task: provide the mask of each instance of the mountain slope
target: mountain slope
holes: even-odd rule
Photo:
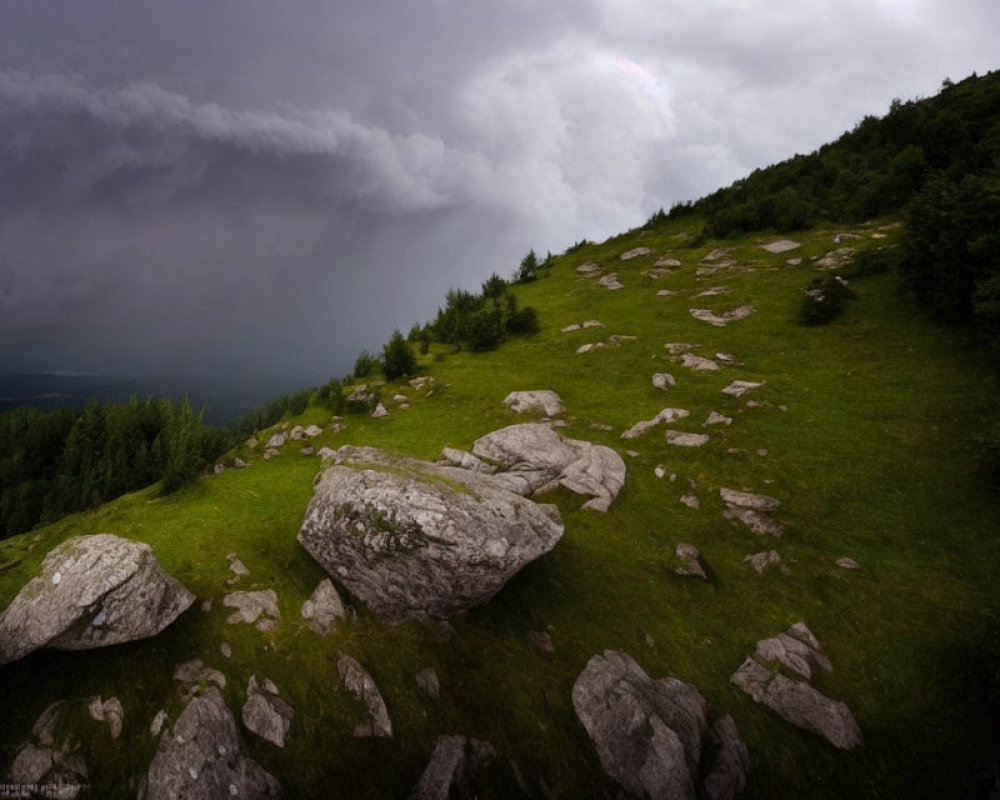
[[[386,626],[355,602],[357,616],[323,639],[308,631],[298,611],[324,574],[294,539],[320,465],[291,442],[267,462],[246,446],[234,454],[251,461],[165,499],[148,490],[0,544],[0,607],[8,603],[54,545],[70,536],[105,531],[151,543],[163,567],[213,608],[193,608],[154,639],[101,651],[36,654],[0,668],[1,762],[8,765],[40,712],[54,700],[117,695],[125,707],[125,734],[115,743],[94,722],[84,745],[95,797],[131,797],[156,748],[147,726],[160,707],[176,716],[181,700],[171,676],[175,664],[197,657],[227,674],[226,700],[238,711],[251,674],[270,677],[297,711],[283,751],[244,731],[248,753],[281,781],[288,797],[404,797],[416,783],[439,734],[461,733],[490,741],[531,796],[579,797],[620,791],[603,774],[594,748],[572,710],[570,688],[590,657],[608,648],[625,649],[654,677],[673,675],[698,686],[715,713],[731,713],[750,748],[751,774],[745,797],[838,797],[876,790],[884,797],[983,797],[991,786],[999,736],[981,684],[988,647],[996,648],[1000,514],[990,487],[977,469],[975,432],[994,401],[996,376],[984,370],[973,341],[900,303],[890,276],[874,275],[851,282],[858,296],[841,319],[820,328],[795,324],[803,285],[820,273],[814,260],[846,244],[861,249],[891,244],[899,233],[893,225],[868,224],[848,231],[813,230],[792,235],[803,247],[773,256],[752,238],[724,242],[729,255],[705,261],[719,243],[691,244],[700,220],[685,217],[559,257],[549,276],[513,290],[540,313],[542,333],[484,354],[429,352],[421,367],[436,379],[433,394],[399,383],[381,388],[386,400],[399,391],[411,398],[409,411],[388,402],[389,418],[347,415],[347,431],[333,435],[328,411],[316,406],[289,423],[326,427],[312,445],[368,444],[406,455],[434,460],[445,445],[468,449],[476,437],[522,419],[501,405],[511,390],[547,388],[559,393],[567,409],[565,435],[609,445],[624,454],[630,474],[608,514],[580,510],[580,498],[557,491],[545,498],[559,505],[567,531],[554,550],[522,571],[487,605],[452,621],[453,629],[417,622]],[[865,735],[865,747],[845,753],[775,717],[728,682],[758,640],[806,621],[833,662],[834,672],[813,678],[817,689],[850,705]],[[389,740],[354,739],[354,701],[339,688],[336,656],[341,650],[360,660],[386,698],[396,734]],[[271,633],[225,623],[231,551],[251,570],[234,588],[274,588],[283,617]],[[723,517],[722,486],[780,498],[783,537],[763,537]],[[711,436],[701,449],[669,446],[661,425],[639,439],[621,440],[621,431],[669,406],[691,410],[674,428]],[[664,343],[690,342],[701,356],[730,353],[740,365],[695,373],[671,358]],[[678,541],[699,547],[711,581],[678,577],[670,569]],[[718,328],[691,317],[693,307],[720,313],[748,304],[756,310],[746,318]],[[575,270],[588,260],[618,274],[624,289],[610,292]],[[786,569],[757,573],[742,560],[747,554],[776,548]],[[442,681],[441,700],[432,702],[418,687],[414,676],[430,665]],[[739,400],[719,391],[735,378],[765,383]],[[641,273],[666,254],[683,265],[657,280]],[[608,340],[612,333],[637,338],[577,355],[580,345]],[[652,388],[650,376],[669,371],[678,385],[665,391]],[[712,410],[733,417],[731,426],[701,427]],[[549,632],[554,653],[533,645],[532,632]],[[564,333],[560,329],[592,318],[606,326]],[[641,244],[656,253],[622,261],[621,254]],[[834,565],[844,555],[862,564],[855,572]],[[680,504],[684,494],[697,494],[699,510]],[[223,640],[232,645],[232,659],[219,654]]]

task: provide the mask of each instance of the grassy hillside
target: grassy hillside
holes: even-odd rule
[[[997,376],[983,365],[971,335],[945,327],[899,300],[891,276],[874,274],[851,283],[858,296],[841,319],[817,328],[795,324],[803,289],[841,230],[818,228],[792,235],[803,248],[772,256],[753,238],[688,245],[701,220],[687,217],[561,256],[548,277],[513,290],[540,313],[542,332],[481,355],[430,350],[421,367],[437,381],[429,397],[402,382],[382,389],[383,398],[406,393],[412,407],[380,420],[348,415],[346,432],[320,437],[314,445],[366,444],[425,459],[520,419],[500,404],[512,389],[554,389],[567,407],[565,434],[627,451],[628,481],[608,514],[579,510],[582,498],[555,493],[567,530],[556,549],[521,572],[492,602],[445,626],[415,622],[386,626],[357,604],[358,615],[325,640],[306,630],[298,610],[324,574],[294,539],[320,463],[290,443],[269,462],[245,447],[238,452],[251,466],[217,475],[164,499],[153,488],[0,544],[0,607],[9,602],[55,544],[77,534],[105,532],[149,542],[164,567],[213,608],[194,607],[152,640],[90,652],[37,654],[0,668],[0,765],[7,766],[40,712],[53,700],[116,694],[125,706],[125,734],[115,743],[97,723],[84,746],[96,798],[131,797],[157,746],[147,727],[158,708],[178,712],[181,700],[171,676],[175,664],[198,656],[227,675],[226,700],[238,713],[251,674],[270,677],[297,711],[284,751],[244,731],[248,753],[281,780],[288,797],[400,797],[417,782],[439,733],[461,733],[490,740],[533,797],[617,796],[571,706],[570,687],[591,656],[608,648],[625,649],[654,677],[673,675],[699,686],[713,715],[731,712],[751,751],[750,797],[983,797],[993,783],[1000,737],[987,701],[990,648],[998,654],[1000,507],[980,465],[976,435],[997,394]],[[852,707],[864,733],[865,747],[847,754],[782,721],[727,682],[757,641],[804,619],[822,643],[835,671],[813,678],[818,689]],[[356,707],[337,680],[337,651],[351,653],[370,671],[386,699],[396,732],[391,740],[355,740]],[[283,618],[271,634],[226,624],[227,554],[235,551],[252,572],[235,589],[275,588]],[[771,495],[782,500],[783,539],[761,537],[722,516],[720,485]],[[669,405],[692,411],[676,429],[708,432],[712,440],[700,449],[669,447],[661,426],[638,440],[620,441],[620,432]],[[742,364],[715,372],[695,373],[670,360],[667,342],[692,342],[700,355],[729,352]],[[677,542],[695,543],[709,569],[711,582],[678,577],[668,569]],[[757,310],[748,318],[717,329],[690,317],[689,308],[731,309],[748,303]],[[625,288],[611,293],[574,272],[586,260],[617,272]],[[873,222],[853,229],[859,249],[892,243],[899,229]],[[757,574],[742,558],[774,547],[789,570]],[[702,258],[716,247],[728,248],[735,266],[697,277]],[[440,677],[443,696],[435,703],[418,689],[414,675],[430,665]],[[668,252],[684,266],[656,281],[640,273]],[[738,400],[719,391],[736,377],[767,384]],[[577,347],[615,334],[636,340],[578,355]],[[329,424],[329,412],[313,406],[288,424]],[[651,387],[653,372],[671,372],[678,385],[664,392]],[[734,417],[731,427],[700,427],[711,410]],[[563,326],[597,318],[607,327],[561,334]],[[548,630],[556,652],[537,649],[530,632]],[[621,262],[619,254],[640,244],[657,254]],[[700,510],[678,502],[695,484]],[[860,561],[859,572],[834,566],[841,555]],[[728,288],[726,295],[695,297],[715,285]],[[218,652],[223,640],[234,648],[229,661]]]

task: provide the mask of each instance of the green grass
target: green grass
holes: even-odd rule
[[[165,568],[213,607],[207,614],[197,604],[162,634],[144,642],[81,653],[40,652],[0,669],[0,762],[8,764],[42,709],[58,698],[81,705],[92,694],[118,695],[126,708],[125,732],[117,743],[89,719],[81,723],[95,797],[131,797],[156,748],[147,726],[160,707],[177,714],[182,703],[171,677],[175,663],[198,657],[227,674],[226,698],[238,715],[251,673],[272,678],[297,711],[284,751],[245,732],[248,752],[278,777],[291,797],[400,797],[415,785],[439,734],[461,733],[489,740],[517,771],[530,794],[572,798],[617,791],[602,775],[595,751],[571,708],[570,687],[590,657],[610,647],[628,650],[653,677],[673,675],[699,686],[713,716],[731,712],[751,751],[750,797],[984,797],[992,780],[1000,738],[985,706],[976,670],[997,621],[1000,513],[995,492],[979,466],[975,437],[994,407],[998,380],[966,333],[941,327],[900,297],[889,275],[860,278],[844,316],[824,327],[795,325],[802,289],[816,273],[808,260],[833,248],[834,229],[802,232],[803,248],[773,257],[755,245],[773,236],[685,247],[684,229],[631,233],[558,259],[551,276],[517,288],[520,302],[539,308],[542,332],[485,354],[427,355],[421,363],[437,379],[430,397],[401,383],[382,388],[382,397],[406,393],[412,407],[381,420],[347,414],[348,431],[309,442],[314,446],[370,445],[417,458],[434,459],[445,445],[468,448],[478,436],[521,419],[500,404],[512,389],[554,389],[567,407],[565,434],[627,451],[628,481],[607,515],[579,510],[585,499],[560,491],[547,499],[561,508],[567,532],[553,551],[521,571],[489,604],[452,621],[453,634],[425,622],[384,625],[363,609],[325,640],[305,629],[298,610],[325,573],[295,541],[319,463],[292,441],[267,463],[245,446],[238,451],[253,466],[215,476],[166,499],[150,489],[0,544],[0,606],[10,601],[52,547],[71,536],[105,531],[148,542]],[[727,681],[758,639],[775,634],[803,619],[820,639],[836,671],[815,678],[816,687],[851,706],[865,734],[865,747],[845,754],[756,705]],[[337,680],[337,652],[349,652],[369,670],[385,697],[396,730],[392,740],[356,740],[350,735],[361,711]],[[721,486],[766,493],[782,500],[783,539],[762,538],[722,517]],[[713,409],[734,418],[699,449],[668,447],[662,425],[638,440],[621,441],[619,432],[669,406],[691,410],[674,428],[696,432]],[[227,623],[221,598],[232,589],[275,588],[283,618],[271,635]],[[731,352],[744,365],[707,373],[694,373],[669,360],[665,342],[695,342],[698,353]],[[678,541],[695,543],[709,568],[711,583],[677,576],[668,569]],[[720,330],[690,318],[689,307],[721,312],[749,302],[757,312]],[[742,269],[696,278],[699,259],[717,246],[729,247]],[[591,259],[618,273],[626,288],[610,293],[573,271]],[[757,574],[741,560],[747,554],[774,547],[790,571]],[[668,249],[685,266],[654,282],[639,274]],[[415,674],[432,665],[442,682],[441,701],[431,702],[416,685]],[[734,377],[767,382],[740,400],[719,393]],[[579,355],[575,348],[614,334],[635,335],[636,341]],[[236,552],[252,573],[230,588],[226,554]],[[329,413],[315,406],[290,424],[329,424]],[[651,388],[652,373],[671,372],[679,385],[664,392]],[[621,263],[617,254],[643,243],[658,254]],[[530,631],[550,630],[554,654],[533,647]],[[608,327],[562,334],[561,327],[593,318]],[[848,554],[863,564],[859,572],[840,570],[832,562]],[[720,284],[731,289],[725,296],[694,298],[696,292]],[[700,511],[678,503],[696,482]],[[231,661],[219,655],[222,640],[234,647]],[[612,433],[590,429],[591,422],[612,424]],[[654,477],[657,464],[677,479]],[[682,293],[658,298],[660,287]],[[748,398],[770,404],[748,409]]]

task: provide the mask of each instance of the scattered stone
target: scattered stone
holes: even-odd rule
[[[792,250],[801,247],[801,243],[785,239],[783,240],[778,240],[767,244],[761,245],[761,248],[772,254],[778,254]]]
[[[172,727],[160,740],[159,748],[150,765],[145,782],[144,800],[211,800],[231,796],[254,800],[281,797],[281,789],[278,781],[257,763],[242,754],[242,743],[235,720],[217,688],[210,687],[206,692],[191,699]]]
[[[87,787],[89,775],[79,739],[71,732],[65,732],[62,718],[67,706],[64,701],[57,701],[44,710],[32,728],[32,735],[35,740],[25,743],[16,754],[8,774],[9,782],[20,787],[36,787],[50,789],[59,788],[59,794],[44,795],[72,800]]]
[[[595,746],[604,772],[635,797],[680,800],[702,795],[708,784],[700,784],[699,775],[703,772],[709,777],[717,775],[712,785],[721,784],[726,770],[744,766],[742,779],[745,783],[745,750],[733,725],[723,725],[718,731],[730,744],[709,743],[706,703],[696,687],[672,677],[652,680],[632,658],[622,651],[608,651],[592,658],[574,684],[572,698],[575,711]],[[739,775],[732,775],[732,785],[740,785]],[[726,751],[736,756],[727,759]]]
[[[730,715],[725,715],[716,721],[709,733],[707,747],[708,751],[709,765],[704,783],[704,793],[707,800],[733,800],[740,795],[745,788],[749,769],[749,754],[747,746],[740,736],[734,721]]]
[[[772,497],[739,491],[723,487],[719,491],[723,502],[729,505],[761,511],[775,511],[781,506],[780,501]]]
[[[551,635],[548,631],[535,631],[533,630],[529,632],[529,638],[532,644],[538,649],[550,654],[555,652],[554,644],[552,640]]]
[[[286,434],[282,432],[277,432],[270,437],[265,444],[265,448],[272,449],[277,449],[283,446],[286,442]]]
[[[692,433],[673,430],[667,430],[665,439],[667,444],[676,446],[687,447],[701,447],[709,441],[709,434]]]
[[[220,463],[213,465],[211,473],[215,475],[219,475],[225,472],[227,468],[224,464]]]
[[[716,327],[723,327],[731,322],[741,320],[747,317],[755,311],[755,307],[751,305],[745,305],[724,313],[720,316],[709,310],[705,309],[690,309],[689,313],[694,318],[708,323]]]
[[[181,684],[187,695],[191,694],[194,689],[211,683],[216,685],[220,690],[224,690],[226,686],[226,676],[221,672],[205,665],[201,659],[195,659],[178,665],[174,669],[173,679]]]
[[[734,490],[722,487],[719,494],[726,505],[724,517],[731,520],[738,520],[752,529],[755,533],[771,535],[778,537],[782,535],[783,529],[780,523],[767,514],[780,508],[780,502],[774,498],[763,495],[758,495]]]
[[[621,439],[629,440],[638,438],[646,433],[653,428],[662,423],[669,424],[689,416],[690,412],[684,409],[674,408],[664,408],[650,420],[644,420],[638,421],[620,435]]]
[[[317,453],[317,456],[322,460],[329,460],[335,458],[336,452],[334,449],[327,446],[323,446]]]
[[[250,676],[247,692],[247,699],[242,709],[242,722],[248,729],[270,743],[280,748],[284,747],[285,739],[295,713],[293,707],[280,697],[276,686],[267,678],[260,684],[254,674]]]
[[[503,401],[503,405],[518,413],[538,412],[550,417],[563,413],[565,409],[558,394],[550,390],[535,390],[531,391],[513,391]]]
[[[234,468],[243,468],[247,466],[247,463],[243,459],[239,457],[235,457],[234,462]]]
[[[836,560],[835,565],[841,568],[855,570],[860,569],[860,564],[852,558],[848,557],[841,557]]]
[[[713,426],[718,424],[731,425],[732,421],[731,417],[726,416],[714,411],[713,410],[703,424],[703,427]]]
[[[166,710],[161,709],[156,714],[150,724],[149,730],[151,735],[155,737],[159,736],[168,717]]]
[[[786,264],[790,266],[800,266],[803,262],[803,260],[800,256],[795,258],[791,258],[786,260]]]
[[[806,680],[811,679],[813,666],[832,672],[832,665],[827,657],[820,652],[819,642],[803,622],[794,624],[788,631],[777,636],[761,640],[757,644],[754,656],[758,661],[778,662]]]
[[[696,295],[698,297],[707,297],[723,295],[729,293],[730,289],[725,286],[714,286],[716,287],[711,287],[703,291]]]
[[[576,272],[585,277],[593,277],[601,273],[602,270],[600,266],[595,262],[590,261],[580,265],[576,268]]]
[[[232,655],[232,648],[229,643],[224,641],[220,645],[220,652],[225,658],[230,659]]]
[[[589,427],[594,430],[605,431],[612,431],[614,430],[613,426],[604,423],[596,422],[592,422]]]
[[[618,279],[617,273],[609,273],[601,277],[598,282],[599,285],[611,291],[620,289],[625,287]]]
[[[652,384],[654,388],[664,390],[670,387],[676,386],[676,381],[674,377],[667,373],[655,373],[652,377]]]
[[[638,457],[640,456],[640,452],[630,449],[625,451],[628,456],[633,458]]]
[[[229,568],[236,576],[241,577],[251,574],[249,570],[241,560],[232,553],[232,558],[229,559]]]
[[[409,410],[410,408],[410,404],[408,403],[401,403],[398,405],[398,409],[402,411]]]
[[[226,595],[223,600],[223,606],[238,609],[227,618],[227,624],[233,624],[244,623],[253,624],[262,616],[276,620],[280,620],[280,614],[277,602],[277,596],[273,589],[255,591],[237,592]]]
[[[510,425],[474,441],[472,452],[478,457],[501,465],[507,469],[492,477],[502,485],[519,494],[541,493],[558,485],[578,494],[592,495],[592,499],[582,505],[584,509],[606,512],[624,484],[627,471],[622,458],[611,448],[585,441],[562,437],[545,424]]]
[[[470,453],[455,448],[445,447],[442,450],[438,463],[448,466],[453,466],[486,474],[491,474],[497,471],[498,467],[483,461]]]
[[[794,725],[821,735],[835,747],[846,750],[859,746],[863,743],[861,731],[853,715],[845,703],[829,699],[806,682],[793,680],[774,672],[748,656],[743,664],[731,677],[730,681],[748,694],[753,699],[771,709],[784,719]]]
[[[474,798],[492,796],[485,785],[480,785],[478,775],[498,757],[494,748],[487,742],[456,735],[438,737],[433,754],[418,783],[410,795],[410,800],[474,800]]]
[[[581,325],[575,323],[562,328],[561,331],[563,333],[567,333],[577,331],[581,329]]]
[[[667,343],[663,345],[668,351],[671,356],[678,356],[691,350],[697,345],[686,343]]]
[[[744,556],[743,563],[749,563],[758,574],[762,574],[767,569],[781,564],[781,559],[779,553],[774,550],[762,551],[755,554]]]
[[[410,380],[408,383],[415,391],[422,391],[436,383],[436,379],[432,376],[422,376]]]
[[[677,268],[682,266],[682,262],[674,258],[669,257],[665,257],[657,260],[653,265],[653,267],[658,267]]]
[[[680,497],[680,502],[691,509],[698,510],[700,507],[700,499],[695,495],[691,494],[687,494]]]
[[[700,551],[694,545],[686,543],[680,543],[676,546],[675,553],[675,557],[678,563],[674,569],[675,574],[682,576],[687,576],[698,577],[704,580],[709,580],[701,562],[700,555]]]
[[[371,418],[375,419],[387,417],[389,413],[383,404],[379,402],[374,409],[371,414]]]
[[[608,339],[608,343],[613,346],[617,346],[629,342],[635,341],[638,337],[633,335],[612,334]]]
[[[338,656],[338,672],[341,680],[348,691],[364,703],[367,709],[367,718],[356,726],[353,732],[354,737],[392,737],[392,724],[382,696],[372,678],[354,658],[341,652]]]
[[[697,371],[715,371],[719,370],[719,365],[714,361],[710,359],[690,353],[685,352],[681,356],[681,362],[684,367]]]
[[[255,437],[252,436],[246,440],[244,444],[248,449],[252,449],[256,448],[259,443]]]
[[[326,636],[334,630],[338,621],[345,618],[346,612],[338,592],[329,578],[323,578],[310,597],[303,604],[301,611],[301,616],[308,621],[308,629],[322,636]]]
[[[312,456],[315,452],[315,448],[311,446],[305,446],[299,450],[301,455],[306,456]]]
[[[680,293],[676,290],[662,289],[657,291],[656,296],[662,297],[673,296]]]
[[[552,549],[564,531],[557,507],[537,504],[516,494],[498,477],[406,458],[396,458],[374,448],[345,445],[337,451],[335,463],[319,475],[297,541],[334,577],[378,615],[393,622],[419,615],[445,617],[488,601],[521,567]],[[513,453],[490,447],[485,456],[501,463]],[[515,428],[538,428],[560,442],[561,438],[545,424],[511,426]],[[528,493],[534,484],[520,487]]]
[[[204,600],[201,604],[201,608],[202,612],[206,613],[210,612],[212,608],[213,602],[211,598]]]
[[[115,697],[102,701],[101,696],[95,696],[88,704],[88,712],[92,720],[108,723],[112,739],[118,739],[122,731],[124,715],[124,710],[119,699]]]
[[[263,458],[265,461],[280,455],[279,451],[270,447],[263,452]]]
[[[605,343],[601,342],[598,342],[596,343],[588,343],[584,344],[577,348],[576,354],[580,354],[588,352],[594,349],[603,348]]]
[[[316,425],[309,425],[305,430],[305,435],[308,437],[313,438],[322,434],[324,429]]]
[[[124,539],[107,533],[72,538],[52,550],[43,561],[38,575],[27,583],[0,616],[0,665],[16,660],[41,647],[63,650],[84,650],[146,638],[159,633],[195,602],[196,597],[162,569],[149,545]]]
[[[759,457],[766,457],[768,454],[768,450],[763,448],[756,450],[756,455]]]
[[[294,426],[290,432],[289,437],[292,441],[303,441],[306,439],[305,428],[302,426]]]
[[[600,321],[595,319],[591,319],[586,321],[581,324],[584,329],[597,328],[602,328],[606,327],[604,323]]]
[[[666,473],[665,469],[662,465],[657,465],[654,469],[654,474],[657,478],[661,479],[665,477]]]
[[[845,262],[849,260],[855,251],[854,247],[842,247],[828,252],[821,258],[816,261],[816,266],[821,269],[830,270],[836,269],[842,266]]]
[[[419,688],[425,692],[432,700],[437,701],[440,697],[440,683],[435,670],[431,667],[427,667],[416,675],[416,682]]]
[[[717,248],[709,252],[701,261],[714,261],[725,258],[730,255],[729,249]]]
[[[621,254],[619,258],[623,261],[627,261],[635,258],[655,254],[654,250],[648,247],[643,247],[641,246],[627,251]]]
[[[740,397],[748,391],[764,386],[764,382],[756,382],[739,380],[735,380],[726,387],[721,390],[723,394],[735,397]]]

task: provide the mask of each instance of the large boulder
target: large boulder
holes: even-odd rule
[[[555,506],[537,504],[508,490],[492,476],[408,458],[393,457],[374,448],[345,446],[336,451],[335,464],[319,475],[298,536],[299,543],[338,581],[382,618],[395,622],[416,616],[446,617],[489,601],[519,569],[553,548],[565,529]]]
[[[641,798],[694,798],[703,744],[708,729],[705,701],[695,687],[674,678],[652,680],[631,657],[621,651],[607,651],[590,660],[572,688],[572,701],[577,715],[595,744],[601,764],[607,774],[632,794]]]
[[[562,486],[578,494],[591,495],[592,499],[583,504],[583,508],[606,512],[624,484],[627,469],[620,455],[609,447],[563,437],[545,423],[529,423],[509,426],[487,434],[474,442],[472,452],[478,458],[501,465],[505,470],[492,476],[494,480],[517,494],[528,495]]]
[[[11,662],[43,646],[63,650],[84,650],[150,637],[164,629],[194,602],[195,596],[162,569],[149,545],[120,538],[109,533],[72,538],[51,551],[42,563],[40,573],[26,584],[0,616],[0,664]]]
[[[242,752],[242,742],[235,719],[217,688],[213,686],[189,702],[172,727],[161,737],[159,747],[151,763],[139,795],[142,800],[213,800],[226,797],[235,797],[252,799],[281,797],[281,789],[277,780]]]

